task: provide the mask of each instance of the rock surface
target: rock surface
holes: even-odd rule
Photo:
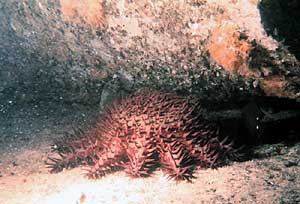
[[[117,90],[131,90],[143,86],[162,87],[166,89],[196,93],[205,98],[221,102],[235,98],[242,98],[253,94],[286,97],[299,100],[300,96],[299,39],[299,21],[297,15],[298,1],[264,0],[226,0],[222,1],[208,0],[145,1],[87,0],[80,1],[62,0],[51,1],[45,0],[36,0],[10,1],[0,0],[0,96],[8,102],[43,100],[52,100],[70,102],[78,101],[88,103],[99,103],[101,99],[101,91],[109,84],[113,84]]]

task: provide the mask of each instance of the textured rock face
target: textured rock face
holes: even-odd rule
[[[29,101],[39,99],[51,99],[69,101],[99,102],[102,90],[108,83],[127,90],[140,86],[147,85],[197,93],[204,97],[222,101],[245,96],[251,93],[271,95],[299,99],[300,82],[299,57],[297,40],[287,39],[288,44],[280,43],[281,38],[268,36],[266,32],[277,32],[282,35],[292,31],[299,24],[297,18],[285,29],[279,15],[269,23],[268,16],[271,10],[284,14],[298,15],[293,11],[299,7],[297,0],[283,3],[279,0],[275,1],[257,1],[253,0],[233,1],[198,0],[180,1],[142,1],[90,0],[77,1],[63,0],[50,1],[44,0],[5,1],[0,0],[0,90],[1,96],[8,96],[9,100],[13,99]],[[293,44],[291,50],[284,46]]]

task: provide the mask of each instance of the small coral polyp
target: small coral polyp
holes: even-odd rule
[[[155,169],[160,168],[171,178],[178,180],[192,180],[194,171],[198,168],[212,168],[217,166],[221,161],[234,155],[235,151],[232,142],[228,144],[227,140],[219,141],[216,128],[213,126],[201,116],[201,111],[202,107],[197,98],[190,96],[183,96],[167,92],[148,90],[143,89],[135,93],[115,104],[108,110],[104,116],[100,117],[95,126],[86,132],[75,130],[73,134],[65,135],[62,139],[55,141],[52,147],[53,152],[47,163],[51,173],[61,172],[64,168],[72,168],[78,166],[85,166],[88,178],[99,178],[111,172],[123,169],[130,175],[134,177],[142,177],[149,176]]]

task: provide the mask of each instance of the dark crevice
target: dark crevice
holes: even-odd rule
[[[287,145],[300,141],[300,127],[299,123],[300,119],[300,103],[290,99],[284,99],[272,97],[266,97],[262,98],[254,98],[240,109],[228,111],[212,113],[211,117],[212,121],[215,121],[220,124],[220,129],[221,137],[227,136],[234,140],[237,147],[244,146],[248,148],[260,145],[268,144],[283,143]]]
[[[262,0],[259,5],[260,15],[261,13],[262,22],[266,32],[277,40],[282,42],[299,60],[300,54],[300,2],[299,0]]]

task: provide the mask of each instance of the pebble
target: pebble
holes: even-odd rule
[[[296,175],[294,173],[287,171],[283,171],[282,174],[283,178],[289,181],[294,181],[296,179]]]
[[[287,167],[297,166],[299,164],[299,160],[297,159],[292,160],[284,161],[284,166]]]

